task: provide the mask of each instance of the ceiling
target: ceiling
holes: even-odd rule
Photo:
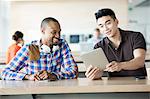
[[[134,7],[146,7],[150,6],[150,0],[127,0],[129,1],[129,5],[130,4]]]
[[[128,0],[129,4],[130,4],[134,7],[146,7],[150,6],[150,0]],[[54,1],[57,2],[55,1],[59,2],[63,2],[78,1],[74,0],[5,0],[8,1],[15,1],[13,2],[17,1],[15,2],[22,1],[35,1],[33,2],[37,1],[41,1],[54,2]],[[84,1],[86,2],[87,0],[82,0],[82,1]],[[81,0],[78,0],[80,2]],[[96,0],[92,0],[94,1]],[[0,0],[0,1],[1,1],[2,0]]]
[[[150,6],[150,0],[144,0],[144,1],[136,5],[136,7],[146,7]]]

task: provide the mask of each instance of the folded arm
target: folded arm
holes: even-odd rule
[[[114,61],[110,63],[106,66],[106,71],[115,72],[113,71],[127,70],[135,70],[139,68],[142,68],[144,66],[145,58],[146,51],[143,49],[137,48],[139,49],[135,49],[133,53],[134,54],[134,58],[129,61],[122,62],[118,62]]]

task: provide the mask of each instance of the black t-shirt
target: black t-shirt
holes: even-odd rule
[[[121,42],[118,48],[115,48],[110,40],[106,37],[95,45],[94,49],[101,47],[103,50],[105,54],[108,59],[109,62],[115,61],[120,62],[128,61],[134,58],[133,51],[138,48],[141,48],[146,50],[146,43],[144,38],[142,34],[138,32],[128,31],[126,31],[119,29],[121,36]],[[146,73],[146,69],[144,64],[144,67],[134,70],[122,70],[118,72],[111,72],[110,71],[109,76],[113,77],[114,76],[143,76],[147,75]]]

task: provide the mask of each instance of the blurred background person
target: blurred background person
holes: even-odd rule
[[[102,34],[101,34],[99,29],[97,28],[95,28],[94,31],[95,32],[91,35],[93,35],[92,38],[91,38],[86,42],[94,44],[93,45],[94,48],[94,45],[100,41],[100,39],[101,41],[103,37]]]
[[[78,45],[80,45],[80,48],[81,54],[88,52],[94,49],[95,44],[99,42],[99,41],[103,39],[103,35],[101,34],[99,29],[97,28],[96,27],[93,31],[92,35],[89,35],[88,40],[86,42],[82,42]]]
[[[16,31],[12,36],[12,38],[14,42],[9,46],[7,51],[6,54],[6,64],[8,64],[10,60],[14,57],[19,50],[24,44],[23,35],[23,33],[19,31]]]

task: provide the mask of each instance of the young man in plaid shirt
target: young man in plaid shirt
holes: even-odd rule
[[[25,44],[17,54],[10,62],[2,72],[1,75],[2,79],[7,80],[45,80],[49,79],[50,80],[69,79],[77,78],[78,72],[78,68],[76,63],[75,62],[71,53],[71,51],[66,41],[62,39],[60,39],[60,35],[61,29],[59,22],[55,19],[51,17],[48,17],[43,20],[41,24],[41,28],[42,36],[40,40],[38,41],[34,41],[30,44]],[[55,47],[55,51],[54,49]]]

